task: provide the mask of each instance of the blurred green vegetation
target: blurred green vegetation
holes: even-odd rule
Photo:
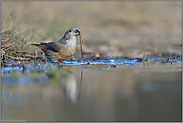
[[[11,41],[20,46],[13,49],[25,51],[29,53],[41,52],[34,47],[27,46],[27,42],[55,41],[62,37],[65,31],[71,27],[75,27],[81,30],[82,34],[82,38],[83,50],[89,50],[95,52],[106,52],[99,46],[107,46],[110,50],[110,47],[114,47],[118,50],[112,55],[115,55],[117,51],[123,55],[133,56],[137,56],[140,51],[142,53],[151,51],[154,54],[160,54],[165,52],[169,52],[179,54],[181,53],[181,47],[173,47],[173,45],[181,44],[181,2],[165,2],[161,1],[151,2],[98,2],[91,1],[87,2],[75,2],[57,1],[51,2],[47,1],[41,2],[42,1],[26,2],[8,2],[2,1],[2,22],[1,37],[5,36],[4,32],[10,31],[8,38]]]

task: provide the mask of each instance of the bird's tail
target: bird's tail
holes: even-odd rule
[[[39,46],[41,44],[39,43],[30,43],[27,45],[32,45]]]
[[[42,51],[46,52],[47,51],[47,47],[42,44],[44,43],[29,43],[29,45],[31,45],[38,46]]]

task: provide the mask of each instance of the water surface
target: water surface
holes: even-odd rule
[[[2,94],[2,120],[29,121],[51,121],[55,122],[58,121],[181,121],[182,117],[181,111],[182,111],[181,79],[182,75],[181,67],[181,63],[170,64],[155,62],[145,65],[142,63],[131,64],[101,65],[89,65],[67,66],[60,67],[59,69],[55,67],[51,70],[40,71],[32,72],[28,70],[22,74],[22,69],[15,69],[15,71],[8,72],[5,68],[1,70]],[[57,74],[54,74],[55,70]]]

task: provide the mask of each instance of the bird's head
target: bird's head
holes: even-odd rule
[[[76,28],[71,28],[69,29],[65,32],[65,33],[64,37],[68,40],[73,37],[75,36],[79,36],[81,31],[80,31]]]

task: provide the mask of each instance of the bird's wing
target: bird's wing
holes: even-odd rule
[[[59,46],[54,43],[56,42],[43,43],[42,41],[40,44],[46,48],[55,52],[58,52],[60,48]]]

